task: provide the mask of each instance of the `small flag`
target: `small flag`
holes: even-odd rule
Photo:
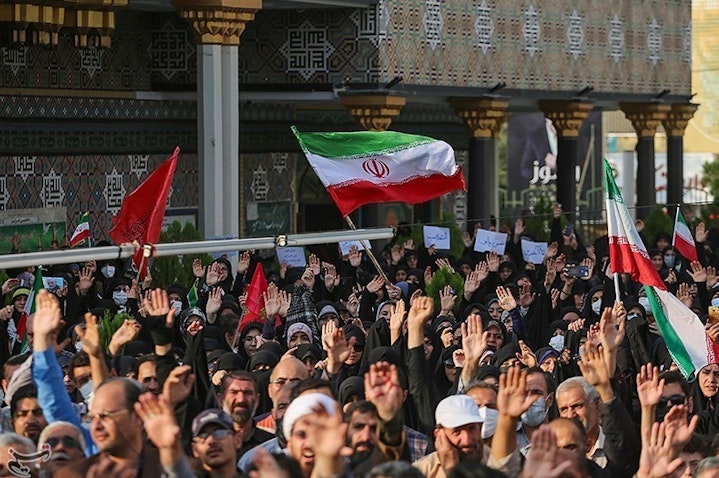
[[[679,205],[677,209],[673,235],[672,244],[681,255],[690,261],[693,262],[698,260],[696,246],[691,232],[682,214]]]
[[[29,351],[29,345],[27,339],[27,317],[35,312],[35,299],[40,290],[44,287],[41,268],[36,268],[34,281],[26,302],[25,307],[18,321],[16,328],[17,338],[21,343],[20,353],[25,353]],[[15,344],[13,343],[10,348],[12,350]]]
[[[258,263],[255,268],[251,281],[247,289],[247,297],[245,303],[245,312],[239,325],[239,332],[241,333],[246,325],[255,321],[264,321],[266,317],[264,298],[263,294],[267,291],[268,285],[262,265]]]
[[[81,217],[79,222],[70,240],[69,245],[71,248],[77,245],[82,243],[89,238],[90,234],[89,221],[89,213],[85,212]]]
[[[456,164],[454,152],[448,143],[428,137],[392,132],[302,133],[291,127],[311,166],[344,216],[365,204],[389,202],[400,202],[416,204],[431,200],[451,191],[466,189],[461,168]]]
[[[159,239],[166,208],[167,201],[180,150],[179,146],[168,159],[164,162],[141,184],[124,199],[119,214],[112,219],[114,224],[109,234],[113,241],[118,245],[136,242],[141,246],[156,243]],[[133,257],[133,262],[138,269],[140,280],[144,279],[148,266],[149,258],[143,256],[143,252],[140,248]]]
[[[198,288],[199,278],[196,278],[193,283],[187,295],[187,300],[190,308],[195,307],[197,304],[199,299]]]
[[[607,216],[609,243],[610,263],[613,271],[630,274],[634,280],[644,285],[655,321],[673,360],[687,380],[694,380],[699,371],[708,364],[713,364],[719,362],[719,346],[706,333],[702,323],[695,313],[668,291],[666,286],[654,268],[647,252],[630,216],[614,179],[611,167],[604,159]]]

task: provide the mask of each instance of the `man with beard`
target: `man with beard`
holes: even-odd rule
[[[48,424],[44,416],[43,411],[38,402],[37,390],[34,385],[27,385],[22,387],[14,394],[10,405],[12,421],[12,425],[15,433],[28,438],[37,443],[39,437],[42,431]]]
[[[192,445],[192,452],[194,457],[200,460],[204,474],[199,476],[209,476],[221,478],[232,478],[239,475],[236,466],[237,447],[240,436],[235,433],[233,419],[226,413],[219,409],[209,409],[203,411],[193,420],[192,427],[193,440]]]
[[[223,377],[217,403],[222,404],[222,410],[232,417],[235,431],[242,440],[238,440],[237,456],[240,457],[247,451],[264,442],[273,438],[272,434],[258,428],[253,418],[259,402],[259,395],[255,376],[249,372],[241,371],[235,371]]]
[[[85,458],[85,440],[79,428],[70,422],[56,421],[47,426],[40,435],[38,442],[38,452],[42,451],[43,446],[46,444],[50,447],[51,453],[48,461],[40,461],[41,470],[48,476],[52,476],[54,471],[70,463]]]
[[[344,414],[344,421],[348,423],[347,436],[347,444],[352,448],[352,454],[350,458],[350,467],[354,469],[354,465],[361,463],[368,459],[377,445],[379,433],[379,419],[376,407],[372,403],[362,400],[357,402],[352,403]]]

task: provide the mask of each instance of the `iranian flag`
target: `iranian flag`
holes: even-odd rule
[[[17,336],[16,340],[21,342],[20,353],[25,353],[29,351],[29,345],[27,339],[27,324],[28,316],[35,312],[35,299],[40,290],[44,287],[41,268],[37,267],[35,272],[35,276],[32,288],[31,288],[23,311],[16,326],[16,332]],[[11,351],[15,345],[14,340],[10,347]]]
[[[462,170],[456,163],[453,149],[446,143],[429,137],[386,131],[380,132],[301,133],[294,127],[291,127],[310,164],[344,216],[365,204],[388,202],[400,202],[415,204],[431,200],[451,191],[465,188]]]
[[[689,380],[695,379],[700,369],[709,364],[717,363],[719,356],[719,346],[706,334],[704,326],[698,317],[674,295],[670,293],[654,268],[647,252],[630,216],[614,178],[612,169],[608,162],[604,160],[606,191],[606,202],[611,271],[630,274],[631,278],[644,286],[655,321],[673,359],[684,376]]]
[[[89,220],[89,213],[85,212],[82,216],[70,240],[69,245],[71,248],[79,244],[88,239],[90,235]]]
[[[693,262],[698,260],[696,246],[691,232],[682,214],[679,205],[677,208],[672,244],[679,253],[688,260]]]

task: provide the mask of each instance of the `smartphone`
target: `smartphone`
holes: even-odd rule
[[[43,277],[43,287],[49,292],[53,293],[64,287],[64,278],[60,277]]]
[[[708,312],[708,323],[711,325],[718,323],[719,323],[719,307],[714,306],[710,306]]]
[[[588,266],[580,265],[572,265],[564,268],[564,272],[566,273],[568,277],[579,278],[583,278],[589,276],[589,270]]]
[[[565,227],[564,234],[566,236],[570,236],[573,234],[574,230],[574,225],[571,223],[570,223]]]

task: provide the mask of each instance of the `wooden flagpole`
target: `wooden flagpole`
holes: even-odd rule
[[[380,276],[385,282],[388,285],[392,284],[389,280],[375,256],[372,251],[367,241],[363,239],[360,242],[364,248],[377,271]],[[357,230],[357,229],[350,217],[348,215],[343,217],[349,226],[352,230]]]

